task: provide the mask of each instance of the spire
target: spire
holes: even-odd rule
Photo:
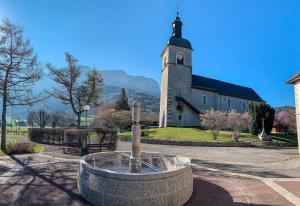
[[[181,38],[182,36],[182,23],[179,16],[178,7],[177,10],[177,14],[175,19],[172,25],[173,25],[173,32],[172,36],[178,37]]]

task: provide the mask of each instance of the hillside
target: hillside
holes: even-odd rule
[[[140,100],[142,107],[142,111],[155,112],[159,112],[159,84],[153,79],[142,76],[136,76],[130,75],[125,72],[121,70],[100,70],[103,76],[104,81],[105,85],[103,92],[98,102],[107,102],[116,100],[122,88],[125,88],[130,104],[135,100]],[[28,111],[41,109],[45,109],[49,111],[59,111],[72,112],[70,106],[62,104],[60,101],[52,97],[49,98],[49,99],[42,102],[36,104],[31,107],[14,107],[13,111],[15,118],[26,118]],[[42,80],[39,81],[35,86],[35,91],[38,95],[38,93],[44,93],[45,90],[50,90],[56,86],[49,76],[45,74]],[[91,68],[86,66],[82,66],[83,73],[87,72]],[[11,116],[11,108],[8,108],[8,116]]]

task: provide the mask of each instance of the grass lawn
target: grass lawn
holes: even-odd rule
[[[217,140],[214,140],[212,136],[210,131],[197,128],[183,128],[173,127],[169,127],[167,128],[156,128],[143,130],[144,136],[141,138],[163,139],[179,141],[183,141],[204,142],[227,142],[234,141],[232,137],[232,132],[228,131],[220,131],[219,135]],[[247,139],[256,140],[258,139],[258,137],[250,134],[248,133],[241,133],[242,137]],[[131,136],[131,132],[125,132],[123,133],[119,133],[120,136]]]
[[[276,134],[272,134],[272,139],[279,142],[290,143],[293,145],[291,146],[296,146],[296,147],[298,146],[298,142],[297,135],[295,134],[290,135]]]
[[[219,135],[217,140],[214,140],[210,131],[197,128],[185,128],[171,127],[166,128],[159,128],[147,129],[143,130],[144,136],[141,137],[144,138],[158,139],[167,140],[182,141],[205,142],[227,142],[234,141],[232,137],[232,131],[220,131]],[[287,136],[279,134],[271,134],[273,140],[283,143],[292,143],[291,147],[292,146],[297,146],[297,135],[291,136]],[[241,133],[241,137],[246,139],[256,141],[254,140],[259,140],[258,136],[247,133]],[[131,132],[125,132],[123,133],[119,133],[120,136],[131,136]]]

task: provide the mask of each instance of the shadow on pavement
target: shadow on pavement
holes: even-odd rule
[[[235,202],[229,192],[227,191],[223,188],[217,185],[207,181],[198,178],[194,178],[194,190],[191,199],[184,205],[187,206],[260,206],[260,204],[256,204],[246,203]],[[264,204],[264,206],[268,206],[266,205]]]
[[[27,165],[28,159],[24,162],[20,160],[14,156],[9,157],[24,168],[26,174],[32,177],[31,181],[25,185],[18,197],[16,205],[90,205],[79,195],[77,188],[77,178],[78,164],[71,162],[58,162],[53,164],[49,164],[39,165],[34,168]]]
[[[262,177],[282,178],[287,178],[292,177],[287,175],[281,174],[279,172],[267,171],[263,171],[261,170],[266,170],[265,168],[255,167],[248,165],[241,165],[233,164],[221,163],[211,162],[202,160],[193,159],[191,162],[200,166],[205,166],[203,167],[218,169],[224,171],[237,173],[241,173],[251,175]]]

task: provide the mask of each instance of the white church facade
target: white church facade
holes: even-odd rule
[[[192,52],[193,50],[190,42],[182,37],[182,23],[178,15],[173,23],[173,33],[163,51],[161,55],[162,59],[161,95],[160,100],[160,110],[159,123],[160,127],[175,126],[200,126],[199,115],[203,113],[211,108],[222,111],[227,111],[234,109],[239,112],[247,111],[250,102],[257,104],[263,102],[262,98],[251,88],[241,86],[213,79],[192,74]]]

